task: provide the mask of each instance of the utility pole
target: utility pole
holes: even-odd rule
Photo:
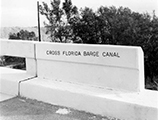
[[[39,42],[41,42],[41,38],[40,25],[40,19],[39,6],[39,1],[37,1],[37,6],[38,18],[38,32],[39,38]]]

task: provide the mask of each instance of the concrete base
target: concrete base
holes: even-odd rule
[[[20,86],[20,95],[26,97],[39,100],[42,101],[56,105],[59,105],[69,107],[80,110],[93,113],[95,114],[99,114],[105,116],[114,117],[127,120],[157,120],[158,118],[158,92],[156,91],[150,91],[144,90],[143,92],[139,93],[120,92],[116,91],[97,88],[89,86],[85,86],[77,84],[67,83],[66,82],[49,80],[45,79],[35,78],[30,81],[26,81],[21,83]]]
[[[9,95],[0,93],[0,102],[13,98],[14,96]]]
[[[22,81],[28,80],[33,77],[33,76],[26,73],[26,71],[22,70],[12,69],[10,68],[0,67],[0,93],[2,93],[15,96],[18,95],[19,91],[19,83]]]

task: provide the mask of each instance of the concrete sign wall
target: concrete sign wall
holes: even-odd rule
[[[18,95],[29,98],[49,103],[56,105],[64,106],[84,111],[111,117],[128,120],[158,120],[158,112],[157,99],[158,93],[155,91],[144,90],[144,68],[143,53],[140,47],[109,46],[105,45],[88,45],[70,44],[42,43],[27,41],[28,42],[20,41],[0,41],[1,48],[0,55],[9,55],[22,57],[26,57],[27,72],[19,70],[15,70],[7,68],[1,68],[2,72],[0,81],[1,85],[0,92],[7,94],[14,95]]]
[[[141,48],[137,47],[126,47],[118,46],[98,45],[94,45],[68,44],[60,44],[56,43],[52,44],[48,43],[39,43],[41,44],[37,44],[37,58],[49,60],[65,61],[70,62],[84,63],[91,64],[104,65],[111,66],[115,66],[128,68],[132,69],[138,69],[139,67],[139,63],[138,59],[139,55],[138,56],[139,52],[142,52]]]
[[[35,46],[34,48],[35,44],[32,42],[30,42],[22,40],[12,40],[4,39],[6,40],[1,40],[0,43],[1,48],[0,53],[2,55],[14,56],[21,57],[31,58],[35,58],[35,50],[34,52],[35,48],[34,50]]]
[[[21,57],[25,58],[26,62],[26,66],[27,72],[28,73],[32,75],[35,75],[36,77],[36,67],[35,52],[36,54],[35,49],[35,42],[30,41],[18,40],[10,40],[6,39],[4,40],[0,40],[0,47],[1,45],[0,55],[4,55],[11,56]]]
[[[88,85],[98,87],[118,89],[122,90],[135,91],[140,91],[141,87],[141,83],[144,87],[144,75],[143,70],[144,72],[143,63],[143,53],[141,47],[125,47],[121,46],[101,45],[87,45],[75,44],[41,43],[36,43],[36,47],[37,69],[39,77],[60,81],[70,82],[80,84]]]

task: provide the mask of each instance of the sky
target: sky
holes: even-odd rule
[[[0,0],[0,27],[28,27],[37,26],[37,0]],[[147,12],[152,15],[152,11],[155,10],[156,15],[158,16],[158,0],[82,0],[72,0],[73,5],[75,5],[79,8],[89,7],[94,9],[95,10],[101,6],[113,6],[117,7],[117,8],[121,6],[130,8],[133,11],[141,13],[145,13]],[[45,21],[45,17],[44,16],[40,16],[41,20],[41,26],[43,26],[43,21]],[[50,0],[38,0],[40,4],[43,1],[49,3],[50,3]],[[65,0],[61,0],[62,3]]]

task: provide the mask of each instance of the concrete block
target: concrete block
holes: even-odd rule
[[[96,86],[105,88],[118,89],[122,91],[129,91],[138,92],[144,89],[144,67],[143,52],[141,48],[139,47],[112,46],[110,45],[86,45],[72,44],[40,43],[36,43],[36,48],[37,70],[37,75],[42,78],[53,79],[74,83],[81,84],[91,84],[92,86]]]
[[[35,42],[30,41],[14,40],[6,40],[8,39],[4,40],[5,39],[1,40],[0,41],[1,46],[0,55],[6,55],[11,56],[22,57],[26,59],[26,67],[27,73],[35,76],[37,75],[36,69],[37,70],[36,66],[36,62],[35,55],[36,54],[35,49]]]
[[[14,96],[9,95],[1,93],[0,94],[0,102],[13,98]]]
[[[1,39],[0,42],[1,47],[0,54],[1,55],[15,56],[20,57],[34,58],[35,56],[35,47],[34,42],[27,41],[21,40],[10,40],[6,39],[6,40]]]
[[[34,75],[32,76],[37,76],[37,66],[36,59],[34,58],[28,58],[24,59],[26,60],[26,68],[27,74]]]
[[[20,92],[21,96],[39,100],[42,101],[56,105],[59,105],[73,108],[75,109],[102,115],[102,116],[106,116],[118,118],[122,120],[157,120],[158,118],[158,105],[157,101],[158,93],[156,92],[149,91],[145,91],[141,93],[133,93],[116,91],[104,89],[99,89],[95,87],[87,86],[88,85],[83,86],[75,84],[62,82],[60,81],[55,81],[44,79],[36,78],[30,81],[22,82],[20,85]]]
[[[108,66],[120,67],[132,69],[139,69],[140,64],[140,60],[141,60],[139,56],[143,57],[143,52],[141,48],[141,47],[120,46],[108,45],[98,45],[78,44],[73,44],[55,43],[36,43],[36,58],[39,59],[48,60],[52,60],[68,62],[73,62],[86,64],[94,64]]]
[[[140,89],[139,84],[140,86],[139,76],[136,75],[136,74],[140,75],[138,70],[121,68],[118,67],[118,68],[103,66],[99,65],[81,64],[69,62],[51,61],[37,60],[38,62],[37,66],[38,70],[38,77],[53,80],[57,80],[65,82],[71,82],[71,83],[84,85],[85,84],[97,87],[117,90],[124,91],[139,91]]]
[[[29,79],[27,78],[32,78],[33,76],[26,73],[26,71],[22,70],[11,69],[11,68],[0,67],[0,93],[2,93],[10,95],[14,95],[14,96],[18,95],[19,91],[19,82],[25,80]]]

